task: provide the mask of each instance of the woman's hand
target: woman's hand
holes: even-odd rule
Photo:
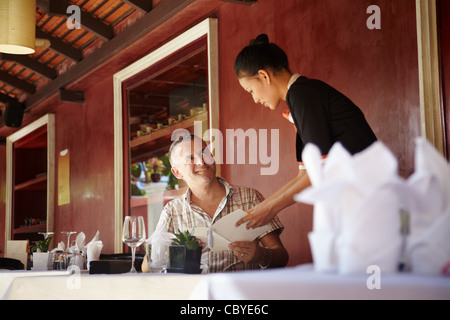
[[[266,249],[260,246],[257,242],[253,241],[236,241],[229,244],[229,247],[240,261],[247,263],[263,264]]]
[[[247,229],[260,227],[265,225],[269,223],[277,213],[272,213],[270,209],[263,202],[258,205],[248,210],[247,211],[248,215],[242,218],[236,223],[236,227],[247,222],[248,222],[246,226]]]

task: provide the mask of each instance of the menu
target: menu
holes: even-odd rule
[[[246,224],[243,224],[235,228],[235,224],[242,218],[248,215],[245,211],[240,209],[227,215],[216,222],[210,228],[206,227],[196,227],[193,234],[202,241],[207,244],[212,251],[220,251],[228,249],[228,244],[235,241],[252,241],[269,231],[271,227],[269,224],[264,226],[253,229],[246,229]]]

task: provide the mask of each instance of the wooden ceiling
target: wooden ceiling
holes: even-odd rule
[[[7,101],[16,101],[22,104],[26,113],[59,93],[59,101],[65,102],[84,103],[84,92],[67,90],[75,82],[90,74],[100,66],[104,65],[116,56],[144,38],[152,31],[188,7],[198,11],[194,15],[201,15],[226,2],[248,5],[254,5],[258,0],[221,0],[217,1],[203,0],[37,0],[36,13],[36,38],[50,40],[50,47],[37,47],[35,53],[28,55],[0,54],[0,131],[8,135],[3,117]],[[81,29],[69,29],[66,23],[73,12],[65,13],[70,5],[77,5],[81,11]],[[192,14],[191,10],[186,14]]]
[[[75,66],[106,43],[147,14],[156,5],[162,0],[152,0],[37,0],[36,13],[36,38],[46,39],[50,40],[50,47],[36,47],[35,53],[28,55],[0,54],[0,111],[3,116],[6,102],[11,101],[17,101],[23,103],[31,96],[46,86],[62,74]],[[65,13],[70,5],[77,5],[81,11],[81,28],[69,29],[66,22],[73,12]],[[62,91],[69,100],[76,96],[79,101],[80,96],[75,95]],[[0,117],[0,126],[3,126],[3,117]]]

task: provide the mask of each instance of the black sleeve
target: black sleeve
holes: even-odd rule
[[[297,130],[296,151],[297,157],[297,161],[302,162],[301,155],[304,147],[309,143],[312,143],[319,147],[323,156],[326,156],[333,144],[333,139],[327,113],[327,109],[328,93],[326,89],[315,86],[294,83],[290,89],[287,98],[287,103],[293,117]]]

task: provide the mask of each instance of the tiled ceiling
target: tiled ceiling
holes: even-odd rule
[[[13,100],[24,102],[31,95],[71,68],[104,45],[118,34],[136,22],[162,0],[150,0],[38,0],[36,8],[36,38],[42,38],[51,40],[50,47],[36,47],[35,53],[28,55],[22,55],[0,54],[0,110],[3,114],[6,102]],[[66,23],[71,13],[65,13],[64,9],[71,5],[77,5],[81,10],[81,29],[69,29]]]

